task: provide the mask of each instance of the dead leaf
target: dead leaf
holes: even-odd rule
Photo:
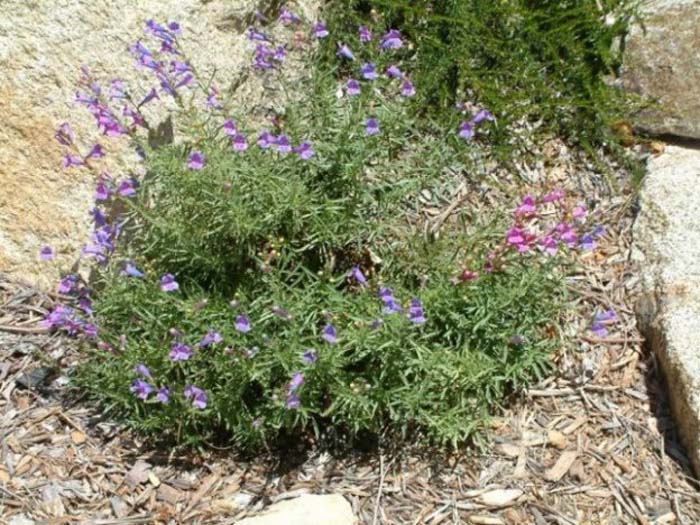
[[[86,436],[83,432],[77,431],[72,431],[71,434],[71,438],[73,442],[76,445],[84,444],[87,438]]]
[[[157,493],[157,499],[169,503],[173,505],[180,501],[184,496],[183,492],[165,483],[161,483],[158,488]]]
[[[124,479],[125,484],[132,488],[140,484],[146,483],[149,478],[149,472],[151,465],[145,461],[138,459],[129,472],[126,475]]]

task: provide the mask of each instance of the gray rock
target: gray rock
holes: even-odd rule
[[[622,84],[627,90],[657,101],[659,106],[643,110],[636,118],[635,126],[654,134],[669,134],[692,138],[700,138],[700,35],[700,0],[654,0],[645,4],[644,13],[644,28],[636,25],[626,39],[624,66],[622,72]]]
[[[345,498],[339,495],[313,495],[309,494],[274,504],[267,508],[262,514],[239,521],[235,525],[337,525],[357,525],[357,520],[353,514],[351,506]]]
[[[639,324],[650,346],[656,354],[668,385],[671,407],[680,436],[696,472],[700,475],[700,151],[668,145],[664,154],[652,160],[640,196],[640,210],[634,226],[634,241],[632,257],[640,269],[641,294],[637,306]]]

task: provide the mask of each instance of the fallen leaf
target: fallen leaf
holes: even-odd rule
[[[140,484],[146,483],[149,478],[149,472],[151,465],[145,461],[138,459],[124,478],[124,483],[132,488]]]
[[[72,431],[71,434],[71,438],[74,444],[79,445],[85,443],[86,439],[87,439],[86,435],[82,432],[78,431]]]

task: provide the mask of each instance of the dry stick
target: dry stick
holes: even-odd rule
[[[380,477],[377,495],[373,512],[373,517],[372,524],[376,525],[377,523],[379,508],[383,487],[385,475],[386,474],[384,464],[384,455],[382,452],[380,455]]]
[[[40,327],[22,327],[16,326],[0,325],[0,331],[4,331],[9,333],[24,334],[41,334],[50,332],[48,328]]]

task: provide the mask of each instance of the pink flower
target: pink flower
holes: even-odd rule
[[[578,239],[578,235],[571,225],[567,223],[559,223],[555,228],[556,232],[559,234],[559,238],[569,247],[574,247],[577,243]]]
[[[584,205],[579,205],[573,209],[573,216],[575,220],[580,221],[584,220],[587,217],[588,213],[587,207]]]
[[[526,252],[530,250],[530,246],[534,240],[535,236],[521,228],[517,227],[512,227],[507,233],[506,237],[507,243],[516,248],[522,253]]]
[[[557,239],[552,235],[546,235],[539,240],[538,243],[541,249],[546,253],[551,256],[555,256],[558,252],[559,247],[559,243]]]
[[[548,203],[549,202],[554,202],[563,199],[565,194],[564,195],[564,190],[560,189],[553,191],[546,195],[542,198],[542,202]]]

